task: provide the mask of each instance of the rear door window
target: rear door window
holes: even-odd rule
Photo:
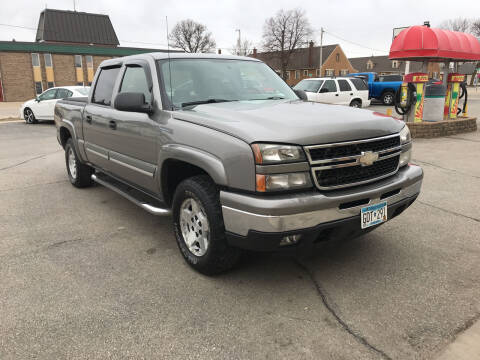
[[[146,74],[143,68],[139,66],[127,66],[122,82],[120,89],[120,92],[129,92],[142,93],[145,95],[145,99],[146,103],[150,103],[152,96],[149,87],[147,79]]]
[[[340,91],[350,91],[352,90],[350,84],[346,81],[348,80],[340,79],[338,81],[338,86],[339,84]]]
[[[320,88],[323,82],[323,80],[303,80],[293,88],[297,89],[302,90],[306,92],[310,92],[317,93]]]
[[[321,92],[337,92],[337,86],[335,81],[333,80],[326,80],[324,83],[323,88],[322,86]]]
[[[57,89],[52,89],[50,90],[49,90],[40,95],[39,98],[41,101],[46,100],[50,100],[55,99],[55,94],[56,96]]]
[[[355,87],[358,91],[367,90],[368,90],[368,87],[363,79],[357,78],[352,78],[351,81]]]
[[[62,99],[71,97],[74,94],[71,91],[66,89],[61,88],[57,90],[56,98],[58,99]]]
[[[100,73],[97,80],[92,100],[92,102],[97,104],[104,105],[110,105],[114,86],[118,74],[120,69],[119,67],[113,67],[111,68],[103,68]]]

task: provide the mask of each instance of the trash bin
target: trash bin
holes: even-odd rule
[[[443,120],[444,105],[446,93],[446,87],[442,84],[434,84],[432,83],[425,86],[425,92],[423,116],[423,121],[439,121]]]

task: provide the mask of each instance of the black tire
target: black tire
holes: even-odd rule
[[[34,115],[33,111],[29,108],[25,108],[24,111],[24,117],[26,124],[34,124],[38,123],[38,121]]]
[[[224,272],[234,267],[238,262],[242,253],[240,249],[229,246],[226,239],[225,230],[219,197],[219,192],[211,178],[206,175],[200,175],[186,179],[178,185],[175,191],[172,208],[174,230],[177,244],[185,260],[192,268],[201,273],[207,275],[212,275]],[[208,242],[205,253],[199,256],[191,251],[188,246],[182,232],[182,225],[180,217],[180,212],[183,204],[187,203],[192,199],[201,206],[202,210],[208,221],[207,226],[209,227]]]
[[[381,100],[384,105],[392,105],[394,102],[395,97],[395,93],[390,91],[387,91],[382,94]]]
[[[93,183],[91,176],[94,171],[91,167],[80,162],[73,143],[73,139],[69,138],[66,143],[65,148],[65,157],[67,172],[71,184],[78,188],[90,187]],[[73,174],[69,161],[69,156],[73,155],[75,162],[75,166],[76,168]]]
[[[351,107],[357,108],[361,108],[362,104],[360,100],[356,99],[355,99],[351,101],[350,106]]]

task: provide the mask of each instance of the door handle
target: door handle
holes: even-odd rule
[[[111,120],[113,121],[109,121],[109,128],[114,129],[112,130],[116,130],[117,126],[115,121]]]
[[[92,121],[92,116],[90,115],[86,115],[86,121],[89,123],[93,122]]]
[[[335,96],[339,96],[338,92],[336,95],[335,93]]]
[[[353,93],[350,93],[351,96],[353,96]]]

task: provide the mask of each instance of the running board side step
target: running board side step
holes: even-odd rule
[[[118,194],[129,200],[138,206],[142,208],[153,215],[162,216],[171,215],[171,210],[162,206],[162,204],[157,200],[121,182],[106,175],[97,173],[91,175],[91,179],[95,182],[112,190]]]

